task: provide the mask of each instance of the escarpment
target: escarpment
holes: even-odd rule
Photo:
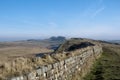
[[[44,55],[44,57],[38,57],[30,58],[22,57],[14,60],[13,62],[5,64],[4,65],[0,67],[0,73],[1,79],[6,80],[73,80],[82,79],[82,78],[90,69],[95,60],[100,56],[102,52],[102,48],[100,44],[96,42],[87,40],[76,39],[72,39],[65,42],[66,43],[61,44],[57,50],[55,50],[55,53],[47,54],[49,55]]]

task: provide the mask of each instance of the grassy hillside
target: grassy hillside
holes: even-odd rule
[[[93,67],[93,68],[89,74],[85,76],[84,80],[120,80],[120,45],[103,44],[104,48],[103,46],[103,51],[104,51],[100,59],[96,61],[96,62]]]

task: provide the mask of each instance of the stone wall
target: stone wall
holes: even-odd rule
[[[7,80],[75,80],[73,79],[75,76],[75,74],[79,74],[79,78],[80,77],[79,79],[84,76],[90,69],[90,68],[94,62],[100,55],[102,52],[102,47],[100,45],[97,45],[93,46],[89,46],[85,48],[79,49],[78,49],[74,51],[69,52],[69,54],[79,53],[77,55],[67,58],[64,60],[56,62],[53,64],[46,65],[42,66],[39,66],[39,68],[33,71],[26,75],[22,75],[17,77],[14,77]]]

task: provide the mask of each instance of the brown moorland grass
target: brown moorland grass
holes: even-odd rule
[[[20,47],[18,46],[16,47],[2,48],[0,48],[0,60],[3,60],[1,61],[3,62],[0,61],[0,63],[4,62],[11,60],[11,59],[23,56],[29,57],[34,56],[37,54],[42,53],[50,52],[53,51],[46,48],[36,47]]]
[[[26,42],[22,41],[24,42],[4,42],[0,43],[0,64],[14,60],[15,58],[22,57],[33,57],[37,54],[44,53],[52,52],[54,50],[49,49],[44,46],[43,47],[43,43],[37,42]]]

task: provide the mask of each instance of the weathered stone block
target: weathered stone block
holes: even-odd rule
[[[36,73],[34,72],[32,72],[27,75],[28,79],[29,80],[35,80],[36,78]]]
[[[39,74],[39,77],[42,73],[42,69],[37,69],[36,72],[38,76]]]

